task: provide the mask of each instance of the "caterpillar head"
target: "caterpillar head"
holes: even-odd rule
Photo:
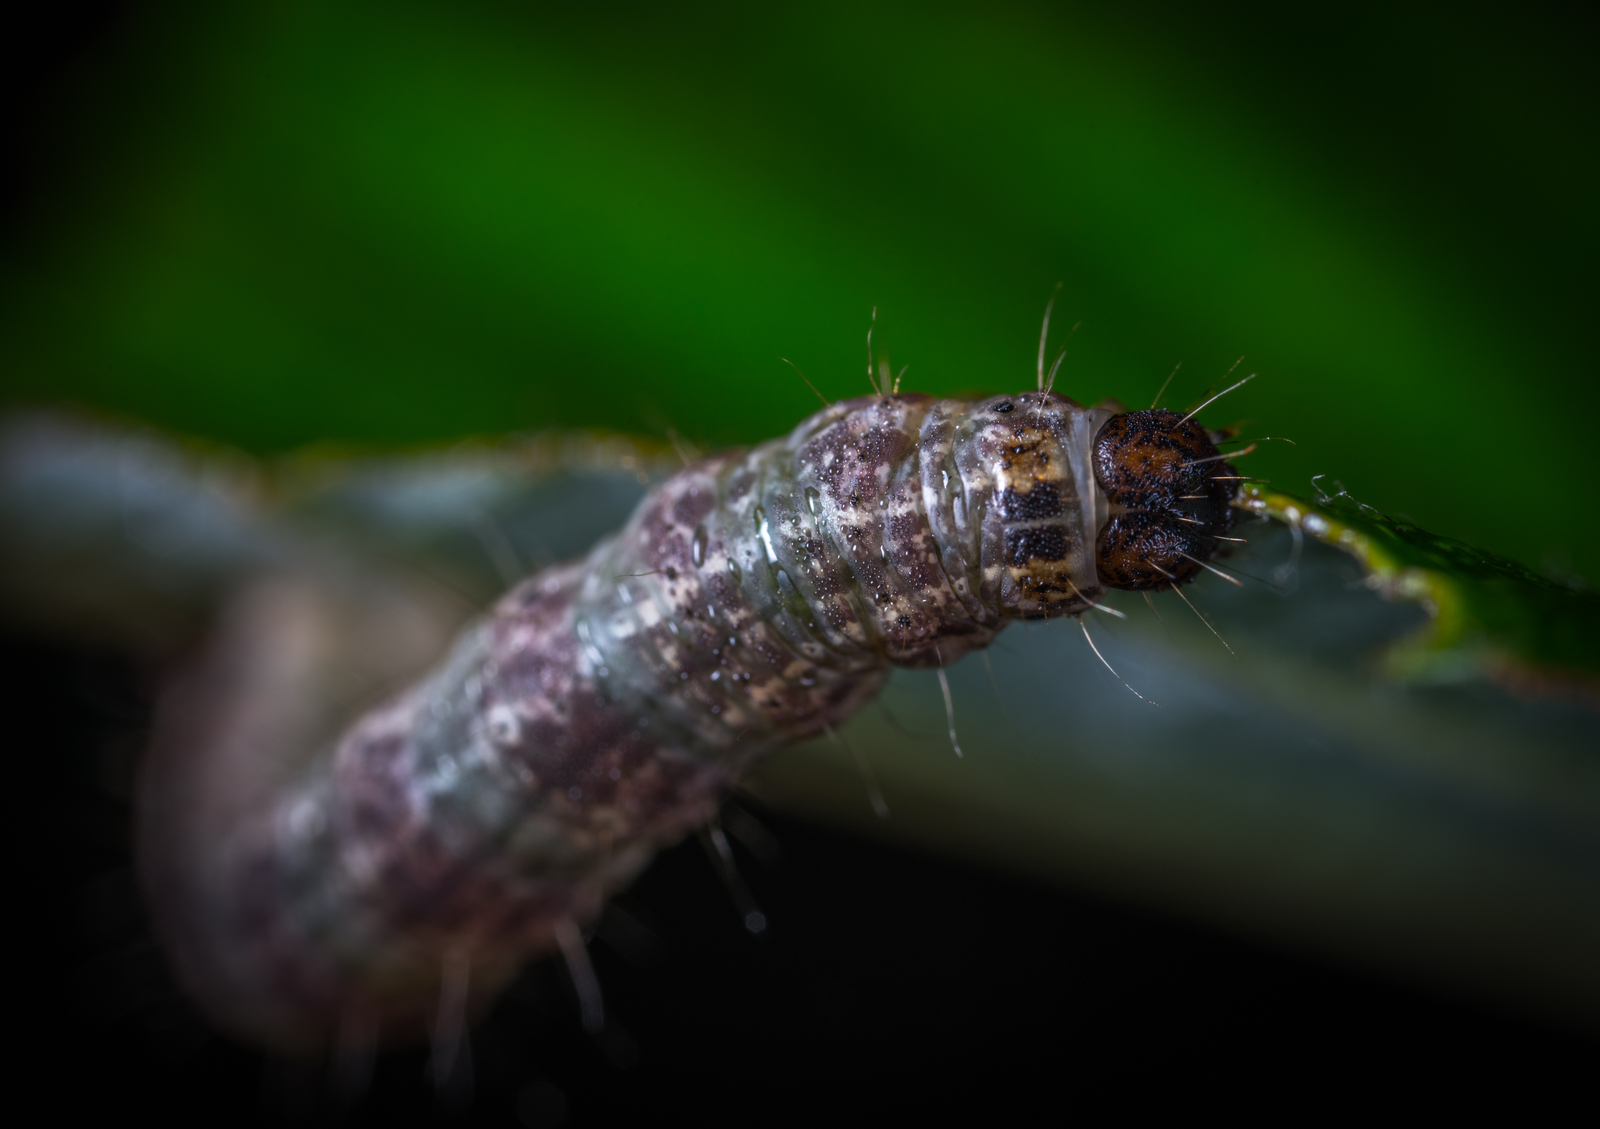
[[[1108,420],[1096,436],[1093,459],[1096,478],[1110,505],[1110,515],[1097,536],[1096,563],[1099,578],[1107,587],[1139,591],[1158,590],[1179,585],[1193,578],[1216,552],[1233,524],[1237,476],[1216,448],[1214,436],[1193,420],[1163,408],[1124,413]]]

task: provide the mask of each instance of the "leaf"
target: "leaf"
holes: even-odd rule
[[[1559,585],[1517,564],[1386,515],[1353,499],[1343,490],[1314,503],[1249,482],[1243,489],[1240,505],[1351,554],[1363,566],[1368,586],[1386,599],[1418,602],[1430,616],[1427,628],[1392,645],[1386,656],[1387,671],[1400,678],[1443,681],[1487,677],[1510,683],[1525,692],[1600,694],[1600,597],[1586,590]]]
[[[1505,631],[1488,615],[1447,636],[1420,597],[1442,591],[1459,606],[1501,608],[1512,625],[1547,605],[1592,614],[1593,599],[1343,502],[1313,504],[1259,489],[1244,499],[1262,520],[1239,529],[1248,545],[1229,565],[1265,580],[1236,587],[1209,575],[1185,591],[1232,651],[1173,594],[1157,597],[1160,618],[1129,592],[1108,599],[1130,618],[1095,617],[1088,630],[1118,675],[1158,705],[1141,702],[1099,662],[1073,622],[1014,625],[991,651],[992,681],[980,655],[948,670],[964,759],[951,751],[941,690],[932,672],[897,671],[884,695],[838,735],[780,753],[757,772],[748,787],[765,804],[957,858],[1019,869],[1213,922],[1223,927],[1591,1022],[1600,1009],[1600,762],[1593,711],[1567,701],[1519,699],[1477,676],[1505,670],[1501,657],[1539,632]],[[626,441],[555,435],[404,456],[314,459],[237,474],[255,489],[219,490],[224,463],[180,456],[157,441],[60,421],[17,420],[0,433],[0,606],[79,627],[113,600],[128,613],[110,625],[125,641],[136,626],[158,642],[241,573],[291,562],[341,575],[416,578],[459,594],[456,622],[475,613],[503,583],[485,519],[526,565],[578,552],[624,518],[660,455]],[[1395,681],[1392,654],[1418,648],[1446,657],[1427,680]],[[890,819],[876,816],[858,757],[866,761],[889,803]],[[1286,520],[1293,505],[1299,528],[1316,532],[1297,552]],[[1493,654],[1487,669],[1458,659]]]

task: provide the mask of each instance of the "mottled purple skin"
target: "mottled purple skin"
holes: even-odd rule
[[[1111,411],[1085,409],[1060,396],[1033,393],[972,403],[912,395],[844,401],[808,419],[785,439],[704,460],[669,479],[645,498],[625,529],[579,562],[550,569],[510,591],[425,682],[356,721],[334,748],[282,782],[228,805],[200,766],[227,740],[226,721],[177,741],[165,758],[180,780],[146,796],[145,866],[161,929],[183,979],[219,1023],[282,1050],[325,1048],[353,1025],[394,1040],[427,1032],[447,960],[471,962],[471,1008],[484,1007],[524,960],[551,950],[562,919],[585,923],[662,848],[704,824],[741,773],[772,749],[841,724],[879,690],[891,666],[936,667],[990,643],[1009,620],[1079,613],[1099,595],[1093,538],[1107,511],[1089,464],[1093,438]]]

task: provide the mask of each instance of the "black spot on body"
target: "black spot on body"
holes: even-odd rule
[[[1057,525],[1009,529],[1006,534],[1006,560],[1009,565],[1020,568],[1025,567],[1031,560],[1058,561],[1067,557],[1069,548],[1064,530]]]
[[[1010,487],[1005,489],[1001,498],[1002,517],[1008,521],[1024,521],[1048,518],[1060,515],[1064,508],[1058,489],[1051,483],[1037,483],[1025,493]]]

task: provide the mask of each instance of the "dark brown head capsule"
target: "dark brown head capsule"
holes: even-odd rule
[[[1214,544],[1193,527],[1162,515],[1143,511],[1129,511],[1111,517],[1101,529],[1097,542],[1097,570],[1101,582],[1109,587],[1139,591],[1160,590],[1187,582],[1201,570],[1200,562],[1212,554]]]
[[[1206,484],[1215,464],[1201,461],[1219,454],[1205,429],[1198,423],[1163,408],[1123,413],[1106,422],[1095,442],[1095,471],[1099,483],[1111,502],[1131,508],[1169,508],[1179,496],[1198,493]]]
[[[1096,478],[1110,505],[1110,515],[1097,538],[1097,571],[1106,586],[1128,590],[1159,590],[1191,580],[1220,547],[1233,522],[1232,500],[1238,489],[1234,471],[1223,459],[1210,434],[1199,424],[1172,411],[1156,409],[1125,413],[1108,420],[1095,440],[1094,462]]]

